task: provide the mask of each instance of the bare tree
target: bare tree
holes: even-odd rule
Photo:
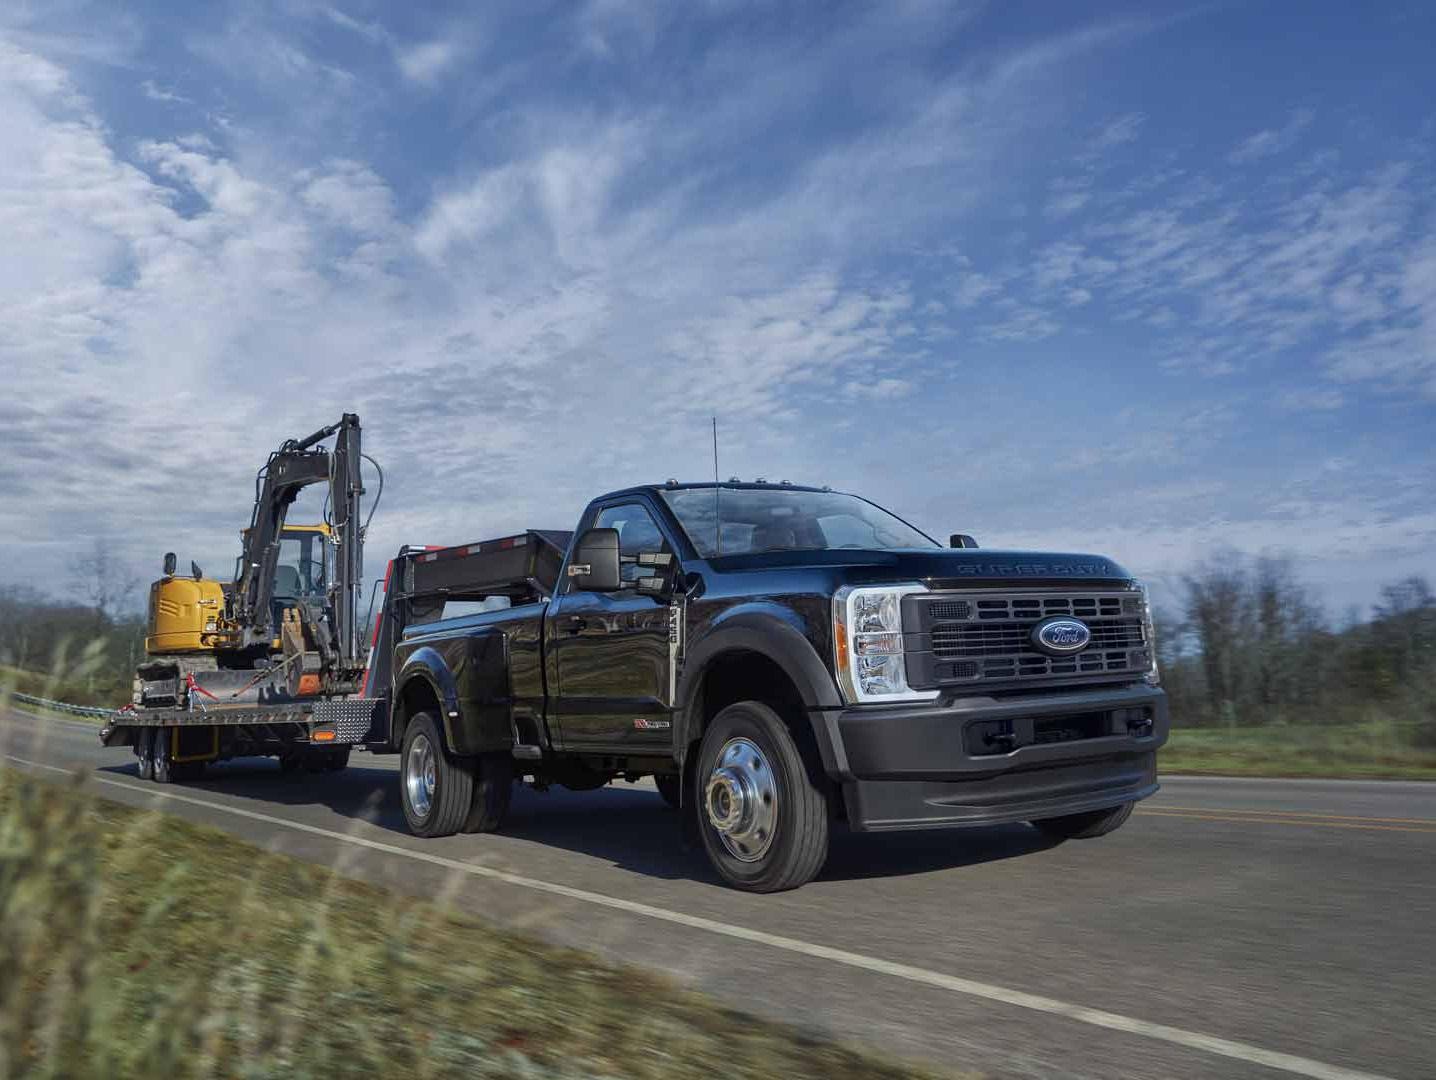
[[[71,592],[96,613],[97,621],[103,624],[111,624],[131,606],[140,584],[140,577],[133,569],[116,558],[102,537],[94,537],[90,551],[71,560]]]
[[[1422,576],[1410,576],[1381,588],[1381,602],[1374,606],[1377,645],[1384,651],[1397,684],[1406,684],[1419,673],[1428,671],[1436,662],[1436,598],[1428,581]]]
[[[1234,722],[1243,676],[1243,648],[1248,637],[1250,623],[1249,598],[1249,579],[1244,557],[1233,551],[1225,551],[1214,556],[1182,579],[1186,595],[1186,619],[1199,647],[1209,703],[1222,720]]]

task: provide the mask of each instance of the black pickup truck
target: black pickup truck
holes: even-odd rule
[[[412,832],[426,837],[499,828],[515,781],[580,789],[651,775],[724,879],[743,890],[772,891],[803,885],[823,867],[832,827],[877,831],[1028,821],[1055,838],[1098,837],[1123,824],[1135,802],[1157,791],[1156,752],[1169,734],[1145,591],[1122,567],[1099,555],[982,551],[965,535],[944,546],[870,501],[824,488],[738,482],[637,486],[594,499],[573,534],[537,531],[463,547],[403,551],[391,566],[368,679],[387,704],[382,736],[368,748],[400,752],[403,809]]]

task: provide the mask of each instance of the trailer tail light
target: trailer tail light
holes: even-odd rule
[[[320,728],[313,731],[311,737],[312,741],[317,742],[334,742],[336,738],[336,732],[331,728]]]

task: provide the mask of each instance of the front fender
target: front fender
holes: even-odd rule
[[[761,603],[733,609],[715,622],[711,630],[688,649],[677,694],[675,749],[681,755],[700,731],[702,719],[698,712],[698,692],[708,667],[723,654],[734,651],[750,651],[762,655],[780,666],[796,689],[804,705],[826,771],[834,777],[847,771],[840,744],[825,718],[826,710],[838,710],[843,704],[834,680],[821,656],[801,628],[802,618],[790,609],[775,604]]]

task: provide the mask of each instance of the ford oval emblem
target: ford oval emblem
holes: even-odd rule
[[[1061,616],[1045,619],[1034,626],[1031,635],[1032,642],[1041,651],[1056,656],[1074,654],[1088,647],[1092,637],[1090,628],[1083,622],[1074,618]]]

